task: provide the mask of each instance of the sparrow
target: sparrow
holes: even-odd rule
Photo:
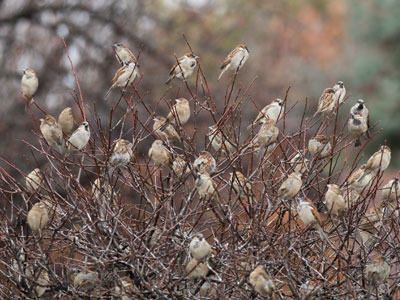
[[[353,137],[357,139],[355,143],[355,147],[357,147],[361,145],[360,137],[363,133],[364,134],[369,138],[368,130],[368,126],[365,119],[362,115],[358,114],[351,114],[351,116],[348,121],[348,129],[350,133]]]
[[[204,237],[202,233],[196,233],[190,243],[189,248],[192,257],[198,261],[201,261],[207,257],[211,252],[211,247],[210,245]]]
[[[338,81],[333,87],[334,92],[335,90],[335,102],[337,106],[341,105],[344,101],[344,99],[346,94],[346,90],[343,82],[341,81]]]
[[[304,174],[308,169],[308,164],[309,160],[302,155],[301,153],[298,153],[290,160],[289,164],[295,169],[292,170],[296,173]]]
[[[191,53],[186,53],[186,54],[179,58],[177,62],[174,64],[169,73],[169,77],[165,84],[169,84],[175,77],[186,81],[192,74],[197,65],[197,60],[199,57],[194,55]]]
[[[106,93],[104,99],[106,100],[111,92],[112,89],[116,87],[120,87],[124,88],[128,85],[132,83],[138,74],[139,72],[136,66],[135,62],[130,61],[125,63],[124,64],[121,68],[119,68],[112,79],[112,84],[108,91]]]
[[[234,172],[236,173],[230,173],[230,177],[229,182],[232,183],[232,187],[235,192],[236,193],[240,195],[240,197],[246,198],[248,195],[250,198],[251,202],[253,202],[254,197],[251,185],[246,180],[245,176],[239,171]]]
[[[258,156],[260,157],[264,155],[265,151],[268,147],[276,142],[279,133],[279,129],[275,126],[275,120],[269,119],[265,121],[265,122],[261,127],[255,138],[254,143],[258,148]]]
[[[366,171],[366,165],[364,164],[362,165],[361,165],[359,169],[358,169],[349,177],[347,181],[347,185],[349,188],[358,192],[361,192],[368,187],[371,182],[373,176],[374,175],[369,172]]]
[[[252,124],[251,124],[246,128],[249,129],[253,126],[255,126],[260,123],[263,124],[269,119],[274,120],[276,123],[280,117],[284,115],[284,111],[283,100],[276,98],[268,105],[263,108],[259,113],[257,117]]]
[[[202,171],[197,174],[197,178],[195,182],[195,186],[197,190],[200,197],[201,198],[213,197],[218,198],[217,187],[216,183],[215,182],[207,172]]]
[[[110,164],[113,168],[117,168],[119,167],[128,165],[131,160],[133,156],[132,144],[128,141],[123,139],[119,139],[116,143],[112,154],[110,160]]]
[[[274,295],[275,291],[275,285],[273,281],[269,275],[267,273],[262,265],[258,265],[250,274],[249,279],[250,284],[253,286],[254,290],[262,296],[266,296],[271,297]]]
[[[69,134],[72,130],[74,126],[74,120],[71,107],[67,107],[59,114],[58,119],[58,123],[64,134]]]
[[[311,155],[319,155],[320,158],[324,158],[330,155],[331,151],[331,146],[330,139],[324,135],[318,135],[313,138],[309,140],[308,146],[308,150]]]
[[[115,288],[115,293],[119,296],[120,296],[122,300],[132,300],[139,299],[135,296],[141,293],[132,280],[132,279],[127,276],[124,276],[121,280],[121,281],[120,285],[116,285]]]
[[[44,119],[40,119],[41,124],[40,125],[40,130],[47,143],[53,148],[54,148],[63,155],[65,152],[65,140],[63,139],[63,135],[61,127],[59,126],[54,117],[50,115],[46,115]]]
[[[41,230],[47,226],[50,220],[49,215],[49,208],[45,203],[41,202],[36,202],[33,206],[29,211],[27,215],[27,222],[32,231],[36,232],[40,230]]]
[[[387,169],[390,163],[391,157],[391,152],[390,147],[382,145],[379,150],[372,155],[367,162],[366,165],[365,169],[369,171],[374,172],[383,171]]]
[[[31,100],[33,96],[36,92],[38,88],[39,83],[38,81],[38,77],[34,70],[30,68],[23,70],[23,75],[21,81],[21,89],[24,96],[29,100]]]
[[[180,177],[189,173],[190,171],[190,169],[183,156],[179,155],[180,156],[176,156],[173,162],[172,167],[173,170],[175,174],[179,177]]]
[[[321,218],[319,213],[317,209],[313,203],[308,199],[304,199],[300,198],[300,201],[299,201],[297,210],[301,220],[307,226],[311,225],[317,230],[321,233],[323,233],[321,225]]]
[[[148,152],[148,155],[151,160],[157,165],[163,166],[168,168],[172,166],[173,160],[172,155],[168,149],[164,146],[162,141],[160,140],[155,140],[152,145]]]
[[[340,189],[338,185],[334,184],[329,184],[327,185],[328,189],[325,195],[325,204],[329,213],[336,216],[341,215],[347,210],[348,206],[340,192]]]
[[[165,141],[172,142],[176,141],[180,142],[182,140],[173,126],[167,122],[167,119],[161,116],[158,116],[153,119],[154,123],[153,126],[153,130],[157,136],[161,139]]]
[[[73,150],[77,150],[79,151],[86,147],[86,146],[89,141],[91,133],[90,132],[89,123],[85,120],[73,133],[70,137],[67,142],[68,148],[68,152],[70,152]]]
[[[319,99],[319,101],[317,111],[316,113],[320,113],[329,112],[334,108],[335,102],[335,90],[332,88],[329,88],[325,89]]]
[[[217,127],[217,125],[213,125],[209,127],[208,134],[209,141],[211,142],[212,146],[216,152],[220,151],[229,155],[234,152],[234,148],[232,144],[228,141],[227,141],[222,133]]]
[[[45,293],[48,288],[49,284],[50,286],[50,280],[47,271],[43,270],[38,271],[40,272],[39,274],[35,274],[32,276],[31,277],[37,284],[34,290],[32,291],[34,292],[32,296],[36,298],[37,296],[38,298],[40,297]]]
[[[367,122],[369,128],[368,119],[369,121],[369,112],[366,106],[365,105],[364,100],[360,99],[359,99],[355,105],[351,107],[350,112],[350,114],[359,114],[363,116],[363,117],[367,119]]]
[[[74,288],[79,291],[83,292],[87,292],[95,288],[99,283],[99,276],[97,272],[92,272],[80,271],[77,267],[76,269],[75,267],[70,276],[73,283]]]
[[[208,172],[206,173],[212,174],[216,172],[216,161],[209,151],[202,151],[199,156],[195,160],[193,164],[195,173],[204,172]]]
[[[192,258],[186,266],[185,269],[186,273],[190,273],[186,276],[189,278],[198,278],[205,277],[208,273],[209,270],[207,264],[202,262],[197,261],[195,258]]]
[[[25,184],[26,188],[29,192],[33,193],[38,190],[41,186],[42,182],[43,182],[44,178],[43,174],[39,168],[36,168],[28,174],[25,179]]]
[[[346,204],[347,204],[349,208],[353,202],[354,203],[357,202],[360,197],[360,194],[356,190],[347,188],[346,187],[341,190],[341,191]]]
[[[216,296],[218,291],[217,292],[217,287],[215,283],[212,282],[215,280],[217,280],[216,276],[212,275],[208,277],[207,277],[205,282],[204,282],[200,288],[199,292],[200,296],[204,297],[208,297],[208,298]]]
[[[122,43],[117,43],[113,45],[113,50],[114,48],[116,58],[122,65],[126,63],[133,62],[136,64],[137,62],[136,58],[129,48],[124,44]]]
[[[171,110],[167,116],[167,120],[172,123],[172,124],[177,125],[177,120],[179,120],[178,123],[182,125],[186,124],[190,118],[190,109],[189,102],[187,99],[183,98],[175,99],[176,103],[171,108]]]
[[[382,191],[381,195],[383,200],[388,200],[389,202],[393,202],[397,200],[398,199],[400,195],[400,191],[399,180],[398,178],[395,178],[391,180],[382,188]]]
[[[293,172],[289,175],[289,176],[281,185],[279,189],[277,194],[279,199],[291,199],[297,195],[301,188],[302,187],[302,183],[301,174]]]
[[[244,45],[240,44],[227,55],[224,60],[223,63],[220,68],[222,70],[218,78],[219,81],[220,79],[225,72],[230,69],[236,72],[237,71],[244,65],[247,60],[249,56],[249,52],[248,48]]]
[[[365,270],[366,272],[366,277],[372,286],[372,287],[376,287],[381,283],[385,282],[388,278],[390,274],[391,267],[390,266],[385,260],[382,256],[379,256],[375,258],[373,262],[367,265]]]
[[[383,225],[383,213],[382,209],[378,208],[372,207],[361,219],[359,224],[360,234],[363,241],[365,244],[370,245],[377,241],[378,238],[380,238],[379,233],[380,230]]]

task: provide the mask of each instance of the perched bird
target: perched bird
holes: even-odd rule
[[[31,279],[33,279],[37,284],[34,289],[33,292],[34,292],[33,295],[35,297],[39,297],[43,296],[43,295],[49,287],[50,283],[50,280],[47,271],[43,270],[38,271],[41,273],[37,274],[32,274]]]
[[[321,233],[323,233],[321,225],[321,218],[319,213],[317,209],[313,203],[308,199],[301,199],[300,197],[300,201],[299,201],[297,210],[301,220],[307,226],[311,225],[317,230]]]
[[[110,158],[110,164],[112,168],[117,168],[122,166],[126,166],[130,162],[133,155],[132,145],[133,144],[128,141],[123,139],[119,139],[116,143],[114,149],[114,150]]]
[[[227,140],[222,133],[217,127],[217,125],[213,125],[209,127],[208,133],[208,137],[212,145],[212,146],[216,152],[220,151],[229,155],[233,153],[234,152],[234,148],[232,144],[228,141]]]
[[[79,151],[86,147],[86,146],[89,141],[91,133],[90,132],[89,123],[85,120],[73,133],[70,137],[67,142],[68,148],[68,152],[70,152],[73,150],[77,150]]]
[[[379,150],[372,155],[369,159],[366,164],[365,170],[368,171],[374,172],[383,171],[387,169],[390,163],[391,157],[391,151],[389,147],[384,145],[382,146],[381,146]]]
[[[361,145],[360,137],[363,133],[364,134],[368,137],[369,137],[368,131],[368,127],[365,119],[362,115],[358,114],[351,114],[351,116],[348,122],[348,129],[351,135],[355,138],[357,138],[355,145],[357,147]]]
[[[281,199],[287,199],[285,200],[291,199],[297,195],[300,190],[302,186],[302,183],[301,174],[293,172],[289,175],[289,176],[281,185],[278,191],[278,198]]]
[[[36,202],[33,206],[29,211],[27,215],[27,222],[32,231],[36,232],[43,229],[44,228],[48,225],[50,219],[49,216],[49,208],[45,203],[41,202]]]
[[[93,290],[99,283],[99,276],[97,272],[92,272],[80,271],[77,267],[76,269],[75,267],[70,276],[73,283],[74,288],[79,291],[83,292],[87,292]]]
[[[168,149],[164,146],[162,141],[160,140],[155,140],[152,145],[148,152],[148,155],[151,160],[157,165],[163,166],[168,168],[172,166],[173,160],[172,155]]]
[[[249,56],[249,52],[248,48],[244,45],[240,44],[227,55],[224,60],[223,63],[220,68],[222,70],[218,78],[219,81],[220,79],[225,72],[230,69],[236,72],[238,70],[244,65],[247,60]]]
[[[325,89],[319,99],[319,101],[317,111],[316,113],[320,113],[329,112],[334,108],[335,102],[335,90],[332,88],[329,88]]]
[[[190,169],[188,164],[185,160],[183,156],[179,155],[180,156],[176,156],[173,162],[172,167],[173,170],[175,174],[179,177],[185,175],[190,172]]]
[[[59,114],[58,119],[58,123],[64,134],[69,134],[72,130],[74,126],[74,120],[72,112],[72,109],[69,107],[67,107]]]
[[[197,60],[199,57],[194,55],[191,53],[186,53],[186,54],[179,58],[177,62],[174,64],[169,73],[169,77],[165,84],[169,84],[175,77],[183,80],[187,80],[192,74],[197,65]]]
[[[387,280],[390,274],[391,267],[390,266],[385,260],[382,256],[379,256],[374,259],[373,263],[366,265],[366,277],[367,279],[370,283],[372,287],[376,287]]]
[[[289,164],[294,168],[293,172],[304,174],[308,169],[308,164],[309,160],[306,158],[305,158],[303,154],[299,153],[298,153],[290,160]]]
[[[198,278],[205,277],[208,273],[209,270],[207,264],[202,262],[197,261],[195,258],[192,258],[187,265],[186,264],[185,270],[188,274],[187,277],[190,278]]]
[[[40,130],[48,145],[55,149],[62,154],[65,153],[65,140],[63,139],[63,135],[62,130],[56,121],[55,118],[50,115],[46,115],[44,119],[40,119],[41,124],[40,125]]]
[[[343,82],[342,81],[338,81],[337,84],[335,84],[333,88],[335,92],[335,102],[338,106],[342,104],[344,100],[346,94],[346,90]]]
[[[183,98],[175,99],[176,103],[171,108],[171,110],[167,116],[167,120],[173,124],[175,125],[178,123],[182,125],[186,124],[190,118],[190,109],[189,102],[187,99]],[[176,121],[179,120],[178,122]]]
[[[212,275],[208,277],[207,277],[205,282],[202,285],[199,292],[200,296],[205,297],[215,297],[217,294],[217,286],[214,282],[215,279],[216,281],[216,276]]]
[[[268,105],[263,108],[259,113],[257,117],[252,124],[251,124],[246,128],[249,129],[253,126],[255,126],[260,123],[263,124],[268,120],[273,120],[277,122],[279,117],[281,117],[284,115],[284,111],[283,100],[276,98]]]
[[[29,192],[33,193],[38,190],[41,186],[42,182],[43,182],[44,178],[43,174],[39,168],[36,168],[28,174],[25,179],[25,185],[26,187]]]
[[[172,142],[176,141],[180,142],[182,140],[173,126],[167,122],[167,119],[161,116],[158,116],[153,119],[154,123],[153,125],[153,129],[156,135],[161,139],[165,141]]]
[[[232,184],[232,187],[235,192],[236,193],[240,195],[240,197],[250,197],[250,201],[252,202],[254,197],[251,185],[248,181],[247,183],[244,174],[239,171],[234,172],[236,173],[230,173],[230,177],[229,182],[233,183]]]
[[[361,219],[359,225],[360,235],[364,243],[368,246],[373,244],[381,238],[379,234],[380,230],[383,225],[383,210],[380,208],[371,207],[368,211]]]
[[[108,91],[106,93],[104,98],[107,99],[113,88],[118,87],[122,87],[124,88],[131,83],[132,83],[138,74],[139,73],[135,62],[129,61],[128,61],[120,68],[117,71],[112,79],[112,84]]]
[[[341,190],[341,192],[342,194],[346,204],[347,204],[349,208],[351,205],[359,200],[360,196],[359,192],[353,189],[348,188],[350,187],[346,187]]]
[[[320,158],[324,158],[330,155],[331,153],[331,146],[330,139],[324,135],[318,135],[310,139],[308,145],[308,150],[311,155],[319,155]]]
[[[400,190],[399,179],[397,178],[395,178],[391,180],[382,188],[382,192],[381,195],[383,200],[388,200],[389,202],[393,202],[397,200],[399,198],[400,194]]]
[[[38,77],[34,70],[30,68],[23,70],[23,75],[21,81],[21,89],[24,96],[29,100],[31,100],[33,96],[36,92],[38,88],[39,83],[38,81]]]
[[[122,300],[134,300],[138,299],[135,295],[141,294],[139,290],[133,282],[132,279],[127,276],[126,276],[122,278],[121,277],[121,282],[120,284],[115,286],[115,293],[122,298],[120,299]]]
[[[123,64],[122,65],[126,63],[132,62],[136,64],[137,62],[136,58],[129,48],[124,44],[122,43],[117,43],[113,45],[113,49],[114,49],[116,55],[115,55],[119,63]],[[139,67],[138,65],[137,68]]]
[[[266,296],[271,297],[274,295],[275,291],[275,285],[273,281],[269,275],[267,273],[262,265],[258,265],[250,274],[249,279],[251,285],[253,286],[254,290],[262,296]]]
[[[200,197],[201,198],[213,197],[218,198],[217,187],[216,183],[215,182],[207,172],[202,171],[197,174],[197,178],[195,182],[195,186],[197,190]]]
[[[371,172],[367,172],[366,169],[366,165],[364,164],[362,165],[361,165],[359,169],[358,169],[348,178],[347,183],[348,188],[349,188],[358,192],[361,192],[368,187],[371,182],[373,175]]]
[[[199,156],[195,160],[193,164],[195,172],[195,173],[202,172],[206,172],[210,174],[213,174],[216,170],[216,161],[210,152],[206,151],[202,151]]]
[[[264,155],[265,151],[268,147],[276,142],[279,133],[279,129],[275,126],[275,120],[269,119],[265,121],[265,122],[261,127],[255,138],[254,143],[258,148],[258,156],[261,156],[260,157]]]
[[[329,184],[327,185],[328,189],[325,195],[325,204],[327,207],[329,213],[333,215],[341,215],[346,211],[348,207],[348,203],[345,202],[345,200],[342,195],[341,195],[339,186],[335,184]]]
[[[369,116],[369,112],[365,104],[364,100],[360,99],[359,99],[355,105],[351,107],[350,112],[350,114],[359,114],[366,118],[370,117]]]
[[[196,233],[190,243],[189,248],[192,257],[196,259],[197,261],[201,261],[207,257],[211,252],[211,247],[210,245],[204,237],[202,233]]]

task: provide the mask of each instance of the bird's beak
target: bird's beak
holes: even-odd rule
[[[113,44],[113,46],[111,46],[115,49],[117,46],[117,44]]]

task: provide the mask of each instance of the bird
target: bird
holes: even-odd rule
[[[48,225],[50,220],[49,215],[49,208],[45,203],[41,202],[36,202],[29,211],[27,215],[27,222],[29,226],[32,231],[36,232],[43,229],[44,228]]]
[[[328,88],[326,89],[325,89],[319,99],[319,101],[317,111],[316,113],[323,113],[332,111],[333,107],[334,109],[335,101],[335,90],[332,88]]]
[[[133,156],[132,144],[128,141],[123,139],[119,139],[115,144],[115,146],[112,154],[110,158],[110,164],[113,169],[119,167],[128,165],[131,160]]]
[[[297,195],[301,189],[302,185],[302,183],[301,174],[294,172],[292,172],[288,177],[281,185],[279,189],[277,194],[279,199],[287,199],[285,200],[291,199]]]
[[[168,79],[165,83],[165,84],[169,84],[174,78],[178,78],[186,81],[192,74],[197,65],[197,59],[199,59],[199,57],[191,53],[186,53],[186,54],[179,58],[177,61],[170,70]]]
[[[125,276],[121,278],[121,282],[120,284],[115,286],[115,293],[122,298],[120,299],[122,300],[133,300],[138,299],[136,295],[140,294],[140,292],[132,280],[132,279],[127,276]]]
[[[201,261],[207,257],[211,252],[211,246],[204,237],[202,233],[199,233],[195,234],[191,241],[189,245],[190,255],[198,261]]]
[[[23,75],[21,81],[21,89],[23,94],[28,100],[32,100],[34,95],[37,91],[39,84],[38,77],[36,73],[33,69],[29,68],[23,70]]]
[[[348,203],[345,202],[345,200],[341,194],[339,185],[334,184],[329,184],[327,185],[328,189],[325,195],[325,204],[329,213],[337,216],[341,215],[346,211],[348,207]]]
[[[359,99],[355,105],[351,107],[350,112],[350,114],[357,114],[357,113],[368,119],[369,119],[369,112],[365,104],[364,100],[360,99]]]
[[[154,121],[153,128],[153,129],[155,133],[160,139],[168,142],[172,142],[176,141],[180,142],[182,140],[181,139],[174,127],[170,124],[168,123],[167,119],[161,116],[157,116],[152,120]]]
[[[74,126],[74,120],[71,107],[67,107],[59,114],[58,119],[58,123],[64,134],[69,134],[72,130]]]
[[[266,149],[277,141],[278,133],[279,135],[279,130],[275,125],[276,120],[269,119],[265,121],[265,122],[261,127],[254,140],[254,145],[258,147],[258,156],[261,157],[264,155]]]
[[[185,161],[184,156],[180,155],[179,155],[175,157],[175,158],[172,165],[172,169],[177,176],[180,177],[190,172],[190,169],[188,163]]]
[[[368,211],[361,219],[358,226],[360,231],[360,235],[364,243],[368,246],[373,244],[381,238],[379,234],[380,230],[383,225],[383,209],[374,207],[371,207]]]
[[[131,61],[137,64],[137,62],[136,58],[129,48],[124,44],[122,43],[117,43],[113,45],[113,50],[114,48],[116,58],[122,65]],[[137,69],[140,66],[136,66]]]
[[[305,158],[303,154],[299,153],[298,153],[290,160],[289,164],[293,167],[293,170],[294,172],[303,174],[308,170],[308,166],[309,160],[306,158]]]
[[[244,45],[240,44],[227,55],[224,60],[223,63],[220,68],[222,70],[218,78],[219,81],[220,79],[225,72],[230,69],[236,72],[238,70],[244,65],[247,60],[249,56],[249,52],[248,48]]]
[[[200,171],[197,175],[197,178],[195,182],[195,186],[197,190],[200,197],[201,198],[206,198],[210,197],[210,198],[214,197],[218,199],[217,186],[215,182],[208,173],[204,171]]]
[[[382,145],[379,150],[372,155],[369,159],[366,164],[365,170],[367,171],[374,172],[383,171],[387,169],[390,163],[391,157],[391,150],[388,146],[384,145]]]
[[[246,179],[242,172],[238,171],[237,171],[230,173],[230,177],[229,182],[232,183],[232,187],[235,192],[235,193],[239,194],[240,197],[248,197],[250,198],[250,202],[253,202],[254,198],[254,194],[253,193],[251,184],[248,182],[246,182]]]
[[[213,125],[208,128],[208,134],[209,142],[210,140],[212,146],[216,152],[220,151],[228,155],[232,154],[234,152],[234,148],[232,144],[228,141],[227,140],[222,133],[218,128],[217,125]]]
[[[131,61],[127,61],[121,68],[119,68],[112,79],[112,84],[108,91],[106,93],[104,99],[107,100],[107,99],[110,94],[112,89],[116,87],[121,87],[125,88],[128,85],[134,81],[139,72],[136,66],[136,63]]]
[[[344,101],[344,100],[346,94],[346,90],[343,81],[338,81],[333,87],[333,88],[335,92],[335,103],[337,106],[341,105]]]
[[[369,137],[368,131],[368,127],[366,121],[366,120],[362,115],[357,113],[358,114],[351,114],[351,115],[348,121],[348,129],[351,135],[355,138],[357,138],[355,143],[355,147],[357,147],[361,145],[360,135],[365,134],[368,139]]]
[[[197,261],[195,258],[192,258],[186,266],[185,269],[188,278],[199,278],[204,277],[208,274],[209,270],[207,265],[206,263]]]
[[[331,146],[330,139],[324,135],[316,135],[316,136],[310,139],[308,145],[308,150],[311,155],[317,155],[321,158],[325,158],[331,154]]]
[[[49,287],[50,283],[50,280],[47,271],[41,269],[39,274],[35,274],[31,276],[30,276],[33,281],[37,283],[33,291],[33,295],[36,299],[36,297],[40,298],[46,291]]]
[[[276,123],[280,117],[284,115],[284,111],[283,100],[276,98],[269,104],[262,109],[253,123],[248,126],[247,129],[249,129],[253,126],[255,126],[260,123],[263,124],[269,119],[274,120]]]
[[[380,284],[386,281],[389,277],[391,268],[389,264],[385,261],[385,258],[379,255],[374,259],[372,263],[366,265],[365,270],[367,279],[371,285],[368,289],[369,292],[372,287],[376,288]]]
[[[171,123],[175,125],[179,124],[182,125],[186,124],[189,121],[191,112],[190,111],[189,101],[184,98],[180,98],[175,100],[176,102],[171,108],[171,110],[167,116],[167,120]]]
[[[73,268],[70,275],[74,288],[79,291],[84,292],[88,292],[94,289],[99,283],[99,275],[97,272],[87,271],[82,271],[81,272],[79,268]]]
[[[160,140],[155,140],[152,145],[148,152],[148,155],[151,160],[157,165],[163,166],[168,168],[172,166],[173,160],[173,158],[171,152],[164,146],[162,141]]]
[[[73,150],[77,150],[79,151],[86,147],[86,146],[89,141],[91,133],[90,130],[88,121],[84,121],[73,133],[70,137],[67,142],[68,148],[68,152],[70,152]]]
[[[32,193],[36,192],[41,186],[42,183],[44,179],[44,175],[43,174],[39,168],[36,168],[28,174],[25,178],[25,185],[27,190]]]
[[[44,119],[40,119],[40,130],[43,136],[50,147],[54,148],[63,155],[65,152],[65,141],[63,137],[63,133],[61,128],[58,124],[54,117],[50,115],[45,115]]]
[[[252,286],[253,286],[254,290],[262,296],[266,296],[271,297],[274,295],[275,291],[276,288],[274,283],[270,276],[268,275],[264,267],[265,266],[259,265],[250,273],[249,277],[249,281]]]
[[[304,224],[304,225],[308,226],[312,226],[318,231],[323,234],[323,231],[321,225],[321,218],[319,213],[317,209],[310,199],[306,198],[300,198],[298,204],[297,210],[300,218]]]
[[[195,173],[198,173],[202,171],[212,174],[215,173],[217,168],[216,161],[210,152],[206,151],[201,151],[199,156],[195,159],[193,164]]]
[[[388,200],[389,202],[393,202],[397,200],[399,198],[400,194],[400,190],[399,179],[397,178],[392,178],[382,189],[381,196],[383,200]]]
[[[352,173],[352,175],[348,178],[347,183],[348,188],[349,188],[358,192],[361,192],[368,187],[371,182],[373,175],[371,172],[367,172],[366,169],[366,165],[364,164],[362,165],[361,165],[359,169]]]

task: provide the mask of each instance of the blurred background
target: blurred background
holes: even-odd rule
[[[102,99],[118,66],[112,48],[113,43],[123,42],[138,56],[143,76],[138,88],[145,102],[153,109],[160,98],[173,99],[178,95],[189,96],[181,81],[174,80],[169,87],[164,85],[170,68],[175,62],[174,54],[179,57],[190,50],[181,34],[185,34],[194,52],[198,55],[218,109],[222,110],[223,99],[232,73],[227,72],[218,83],[219,67],[225,56],[238,44],[243,43],[250,49],[250,58],[238,75],[238,83],[246,87],[257,77],[247,99],[251,105],[245,106],[243,114],[245,127],[257,114],[251,99],[261,108],[277,97],[284,98],[289,85],[288,105],[300,103],[287,117],[296,127],[307,97],[308,101],[307,115],[311,116],[315,111],[318,99],[324,89],[332,86],[339,80],[344,81],[349,98],[340,111],[340,118],[346,121],[350,107],[360,98],[365,100],[373,123],[381,121],[378,127],[385,130],[367,147],[368,155],[387,139],[392,151],[392,167],[400,167],[400,133],[399,103],[400,57],[400,2],[396,0],[333,1],[315,0],[306,1],[296,0],[267,1],[245,0],[104,0],[88,1],[68,0],[56,1],[0,0],[0,75],[1,79],[0,156],[9,159],[26,172],[35,167],[30,150],[23,141],[36,145],[38,137],[33,134],[34,123],[25,110],[25,103],[20,93],[20,79],[24,68],[34,68],[39,76],[39,89],[35,97],[36,101],[51,114],[57,115],[66,106],[72,106],[80,124],[79,111],[72,98],[71,91],[77,87],[61,38],[65,39],[80,82],[85,102],[89,107],[97,109],[106,124],[111,104]],[[157,113],[165,113],[168,108],[165,103],[157,109]],[[114,102],[121,93],[114,91],[111,96]],[[194,75],[189,81],[190,87],[195,85]],[[40,118],[42,114],[35,108],[35,115]]]

